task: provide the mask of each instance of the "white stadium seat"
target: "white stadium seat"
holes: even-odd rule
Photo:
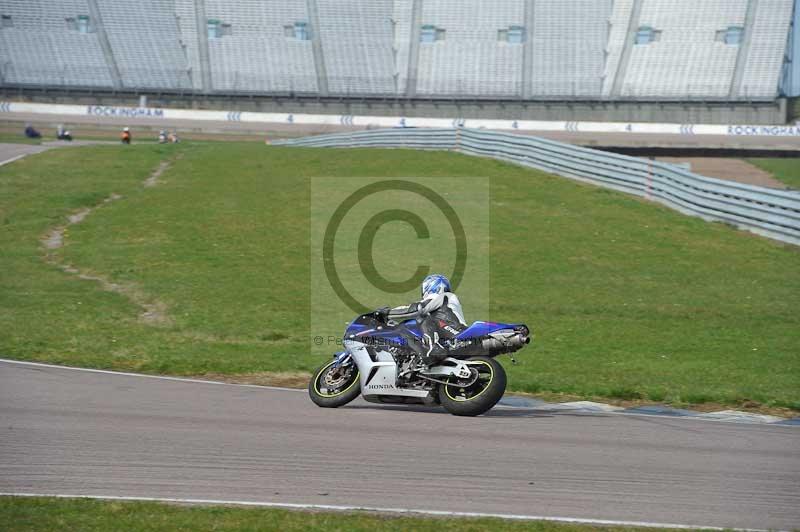
[[[14,86],[93,87],[269,94],[274,93],[345,96],[535,99],[559,98],[669,100],[695,99],[766,100],[777,98],[794,0],[235,0],[0,0],[0,84]]]
[[[3,0],[0,4],[0,14],[10,17],[13,26],[0,28],[0,72],[3,82],[8,83],[55,86],[91,86],[112,87],[112,77],[96,33],[80,33],[75,29],[69,28],[67,19],[76,19],[79,15],[88,16],[89,8],[86,0],[61,0],[57,2],[42,0]]]

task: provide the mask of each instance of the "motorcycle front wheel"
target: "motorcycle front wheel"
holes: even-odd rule
[[[354,400],[360,393],[358,368],[352,363],[346,366],[334,367],[336,360],[334,359],[317,369],[309,383],[308,389],[311,400],[320,407],[333,408],[340,407]]]
[[[507,378],[503,366],[493,358],[482,356],[471,357],[467,362],[473,374],[470,379],[460,379],[451,376],[446,379],[448,383],[439,385],[439,398],[442,405],[451,414],[459,416],[476,416],[484,413],[492,408],[502,397],[506,388]]]

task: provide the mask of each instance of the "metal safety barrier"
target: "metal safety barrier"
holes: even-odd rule
[[[314,136],[273,142],[274,145],[320,147],[369,147],[449,150],[507,161],[643,197],[666,205],[683,213],[700,217],[706,220],[724,222],[766,237],[800,246],[800,192],[755,186],[698,175],[676,165],[595,150],[535,137],[464,128],[440,129],[395,128]]]

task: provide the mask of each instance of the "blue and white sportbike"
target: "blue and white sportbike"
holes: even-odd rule
[[[502,366],[494,357],[519,350],[531,341],[531,332],[526,325],[477,321],[450,340],[439,340],[449,355],[443,361],[430,367],[422,366],[412,342],[422,343],[422,333],[418,322],[419,316],[402,307],[398,309],[381,309],[356,317],[347,328],[342,341],[345,349],[315,372],[309,384],[309,393],[313,402],[322,407],[338,407],[349,403],[361,394],[365,400],[376,403],[441,405],[451,414],[463,416],[477,416],[491,409],[503,396],[506,386],[506,374]]]

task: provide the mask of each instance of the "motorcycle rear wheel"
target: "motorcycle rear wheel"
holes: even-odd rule
[[[344,367],[333,368],[336,360],[332,360],[317,369],[309,383],[308,390],[311,400],[320,407],[333,408],[344,406],[360,395],[359,376],[359,370],[354,364]]]
[[[493,358],[482,356],[475,356],[468,360],[471,370],[479,372],[477,378],[472,383],[452,377],[447,378],[449,385],[439,385],[439,398],[442,405],[449,413],[459,416],[476,416],[484,413],[492,408],[502,397],[506,389],[507,379],[505,371],[501,364]]]

